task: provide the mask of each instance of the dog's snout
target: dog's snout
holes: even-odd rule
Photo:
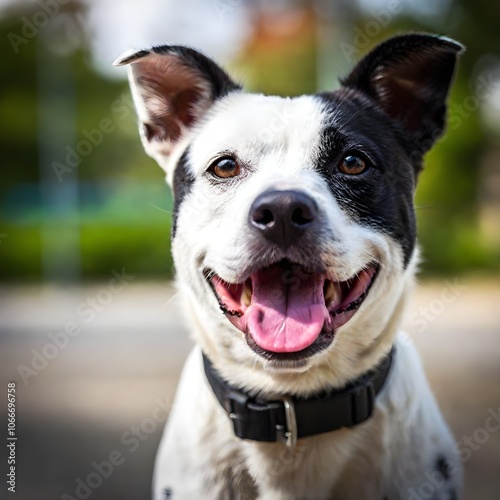
[[[316,219],[318,210],[316,202],[303,192],[287,190],[285,191],[274,190],[264,192],[256,198],[250,209],[249,221],[252,226],[258,229],[266,239],[283,248],[287,247],[301,236]]]

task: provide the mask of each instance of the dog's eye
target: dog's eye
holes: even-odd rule
[[[210,171],[216,176],[220,178],[228,178],[237,176],[240,172],[240,166],[238,162],[233,158],[228,157],[224,157],[217,160],[211,165]]]
[[[356,175],[361,173],[366,170],[367,166],[366,162],[358,156],[354,155],[346,155],[339,166],[339,170],[343,173],[349,175]]]

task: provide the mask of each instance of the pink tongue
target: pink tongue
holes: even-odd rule
[[[321,276],[288,269],[276,265],[264,271],[259,271],[252,275],[252,281],[253,291],[252,302],[245,313],[246,323],[248,331],[258,345],[263,349],[274,352],[296,352],[306,348],[314,342],[321,332],[325,320],[328,316],[328,311],[325,305],[323,292],[324,280]]]

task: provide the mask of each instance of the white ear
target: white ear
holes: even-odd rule
[[[215,62],[197,51],[183,46],[159,46],[150,50],[130,51],[125,53],[115,61],[114,65],[128,65],[129,81],[139,120],[140,135],[146,152],[157,161],[169,178],[168,165],[173,162],[168,161],[170,156],[175,156],[176,147],[181,144],[194,124],[202,117],[217,99],[235,90],[241,90]]]

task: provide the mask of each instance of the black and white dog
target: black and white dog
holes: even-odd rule
[[[163,168],[174,193],[173,247],[178,283],[185,296],[197,344],[186,363],[174,405],[157,457],[153,493],[154,499],[335,499],[339,500],[458,499],[461,494],[461,469],[453,439],[430,391],[414,347],[399,328],[418,262],[413,198],[424,155],[445,128],[447,95],[462,46],[449,39],[423,34],[409,34],[388,39],[361,60],[336,91],[292,98],[247,94],[215,62],[194,50],[180,46],[162,46],[123,55],[115,64],[127,65],[144,148]]]

